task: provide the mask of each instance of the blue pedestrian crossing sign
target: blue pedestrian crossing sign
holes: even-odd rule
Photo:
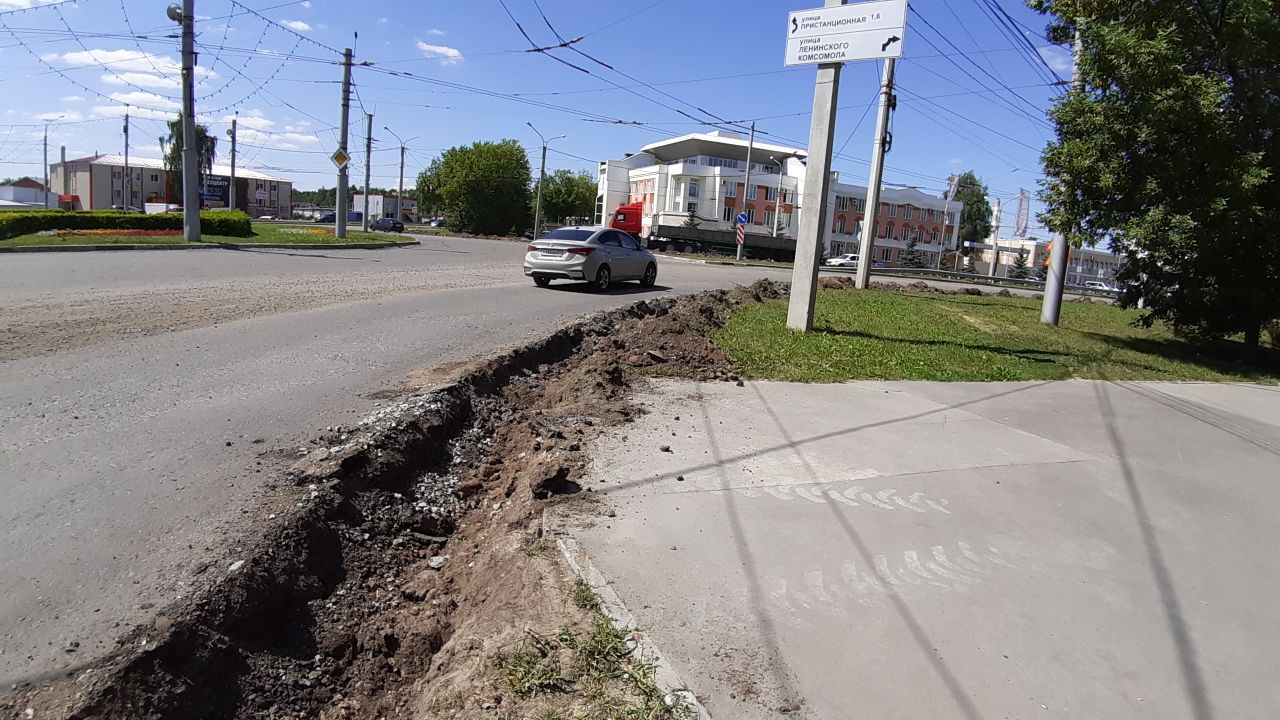
[[[736,220],[739,225],[743,225],[747,223],[748,219],[747,213],[743,212],[738,214]]]

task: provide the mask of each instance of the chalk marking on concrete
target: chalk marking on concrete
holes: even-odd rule
[[[927,513],[927,511],[909,503],[899,496],[894,495],[893,499],[898,505],[908,510],[920,513]]]
[[[834,600],[825,588],[823,581],[823,575],[821,570],[811,570],[805,572],[804,579],[811,593],[819,600],[826,603],[833,603]]]
[[[967,542],[961,541],[957,543],[962,557],[971,568],[966,568],[978,572],[988,572],[980,567],[983,560],[974,553],[970,545]]]
[[[1017,569],[1017,566],[997,556],[1001,553],[996,547],[988,546],[989,553],[985,556],[988,560],[995,564],[1004,566],[1010,568]]]
[[[937,564],[962,576],[969,570],[954,563],[948,558],[945,549],[941,546],[934,546],[930,549]],[[976,572],[983,574],[988,572],[977,568]]]
[[[827,495],[833,500],[854,507],[859,506],[859,503],[846,497],[836,490],[828,490]]]
[[[790,488],[786,486],[767,486],[760,488],[766,493],[777,499],[789,501],[795,498],[789,493]]]
[[[893,505],[886,503],[869,493],[865,492],[859,494],[859,496],[863,501],[867,503],[883,509],[894,510],[895,508]]]
[[[925,500],[926,504],[943,513],[948,514],[952,514],[945,506],[949,504],[949,501],[941,498],[937,500],[926,498]]]
[[[798,486],[794,488],[796,495],[812,502],[822,504],[826,503],[825,497],[818,491],[811,487],[803,486]]]
[[[935,574],[939,576],[958,583],[976,584],[978,581],[971,577],[945,569],[934,562],[927,562],[923,565]]]
[[[874,558],[875,564],[876,575],[885,582],[892,586],[897,586],[902,584],[894,575],[889,567],[887,557],[883,555],[879,555]]]
[[[858,593],[863,593],[867,590],[867,586],[859,577],[856,565],[853,561],[846,561],[841,568],[841,574],[845,584],[854,590]]]

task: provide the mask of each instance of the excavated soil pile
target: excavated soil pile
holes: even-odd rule
[[[444,389],[398,398],[353,428],[340,429],[291,471],[286,489],[294,508],[254,530],[253,550],[231,559],[185,602],[162,610],[155,622],[131,631],[107,660],[54,684],[21,688],[0,702],[0,710],[22,718],[517,718],[555,712],[614,718],[638,695],[624,677],[584,686],[569,648],[574,633],[588,633],[598,616],[573,601],[574,579],[541,529],[542,512],[553,503],[571,503],[605,523],[611,515],[605,487],[582,487],[588,442],[609,426],[628,422],[641,410],[628,401],[630,385],[651,374],[736,381],[729,359],[706,337],[736,305],[785,296],[786,286],[763,281],[749,287],[643,302],[589,318],[484,364]],[[537,638],[560,637],[533,643],[539,648],[560,647],[554,693],[520,694],[515,652]]]

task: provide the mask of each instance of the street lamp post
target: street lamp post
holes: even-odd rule
[[[779,167],[779,175],[775,197],[775,210],[773,222],[773,231],[772,235],[775,239],[778,235],[778,231],[780,223],[781,211],[781,194],[784,171],[784,164],[771,155],[769,159]]]
[[[43,145],[44,185],[43,189],[44,195],[44,206],[49,209],[50,180],[48,166],[48,130],[50,123],[62,119],[66,115],[61,115],[55,118],[48,118],[44,120]],[[65,175],[66,169],[64,164],[62,171]]]
[[[545,179],[545,164],[548,145],[551,141],[566,138],[564,134],[548,139],[543,136],[530,122],[525,122],[539,137],[542,142],[541,149],[541,160],[539,181],[535,204],[535,220],[532,234],[535,240],[541,237],[541,202],[543,186]]]
[[[403,192],[404,162],[407,142],[417,139],[416,137],[407,140],[403,140],[393,131],[389,127],[384,125],[384,130],[393,135],[400,144],[400,153],[399,180],[397,194],[397,219],[403,222],[404,216],[402,204],[403,202]]]

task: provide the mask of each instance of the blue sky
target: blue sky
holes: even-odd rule
[[[336,182],[328,156],[337,146],[340,68],[334,51],[354,44],[357,61],[374,65],[356,68],[350,144],[360,180],[363,170],[364,112],[374,113],[373,184],[395,185],[399,145],[384,125],[407,141],[406,184],[442,148],[483,139],[515,138],[536,152],[538,138],[524,123],[531,120],[543,134],[569,136],[552,144],[547,167],[593,170],[596,159],[621,156],[661,137],[709,129],[689,118],[756,121],[763,140],[806,146],[815,69],[782,66],[787,12],[819,6],[815,0],[637,0],[628,4],[581,0],[540,0],[540,8],[557,32],[589,57],[564,49],[536,54],[508,15],[508,9],[538,47],[561,42],[529,0],[419,0],[299,0],[196,0],[200,57],[197,112],[221,137],[239,110],[242,165],[276,172],[306,189]],[[950,172],[973,168],[1001,197],[1012,198],[1020,187],[1036,189],[1040,149],[1053,133],[1043,115],[1058,90],[1048,80],[1069,77],[1069,52],[1049,46],[1040,34],[1046,20],[1011,0],[917,0],[912,5],[897,79],[900,92],[885,180],[939,192]],[[178,45],[161,3],[132,0],[0,0],[0,176],[40,175],[42,122],[50,118],[50,158],[66,143],[70,157],[122,150],[120,115],[131,105],[133,153],[158,157],[164,117],[178,105]],[[866,183],[880,68],[875,62],[848,63],[843,70],[834,166],[848,182]],[[998,24],[1001,9],[1044,60],[1043,66]]]

